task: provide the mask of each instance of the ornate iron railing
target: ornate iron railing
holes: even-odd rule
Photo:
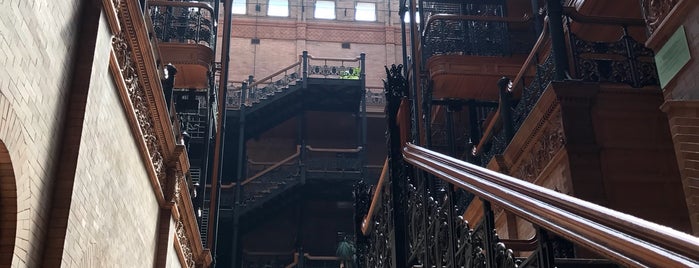
[[[342,79],[353,79],[358,80],[360,77],[360,73],[365,70],[361,70],[361,57],[341,59],[343,58],[327,58],[315,57],[308,55],[306,63],[308,72],[307,77],[314,77],[331,78]]]
[[[215,37],[213,21],[215,17],[211,6],[205,3],[191,2],[161,1],[148,1],[149,11],[156,37],[162,42],[169,42],[199,44],[212,48],[215,42]]]
[[[228,109],[239,110],[241,104],[242,94],[245,94],[245,106],[251,106],[272,98],[276,95],[296,86],[306,87],[306,78],[347,79],[362,79],[365,71],[360,68],[364,63],[363,53],[360,57],[350,59],[332,58],[320,58],[309,55],[305,50],[297,62],[261,79],[257,80],[252,76],[240,86],[230,83],[228,86],[228,93],[226,104]]]
[[[304,162],[306,170],[309,172],[330,173],[360,173],[362,170],[362,166],[363,162],[361,158],[362,147],[354,149],[326,149],[314,148],[310,146],[306,146],[306,153]]]
[[[366,104],[369,106],[378,106],[382,107],[385,106],[385,97],[384,95],[383,88],[370,87],[366,87],[366,94],[365,96],[366,100]]]
[[[640,26],[644,23],[638,20],[624,19],[591,17],[578,14],[574,9],[565,8],[565,26],[564,30],[568,39],[566,53],[570,55],[570,59],[573,69],[567,73],[569,79],[591,82],[626,84],[635,88],[658,85],[659,83],[657,72],[653,59],[653,52],[628,34],[627,27],[632,26]],[[553,56],[543,44],[549,36],[546,26],[534,48],[517,76],[507,88],[507,95],[516,95],[521,93],[521,97],[516,105],[508,107],[511,115],[507,122],[503,123],[503,106],[500,107],[483,134],[479,143],[473,151],[473,155],[479,155],[483,166],[487,165],[494,155],[502,154],[512,138],[507,135],[501,125],[510,124],[515,134],[548,85],[554,78],[554,72],[556,68],[568,68],[555,66]],[[571,26],[574,23],[619,26],[622,30],[622,35],[616,42],[593,42],[585,40],[576,35]],[[530,71],[533,67],[536,74],[533,80],[525,83],[524,74]]]
[[[510,30],[510,24],[524,24],[530,21],[530,16],[525,14],[522,18],[508,18],[505,1],[496,0],[494,1],[467,1],[463,3],[427,2],[423,4],[421,17],[425,22],[421,30],[423,59],[426,59],[434,55],[455,55],[503,56],[515,53],[527,54],[534,42],[531,34],[519,34],[519,32]],[[524,27],[528,33],[531,27]]]

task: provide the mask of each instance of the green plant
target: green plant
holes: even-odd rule
[[[340,79],[349,79],[358,80],[360,75],[360,71],[361,71],[359,67],[352,67],[348,70],[341,72],[340,77]]]

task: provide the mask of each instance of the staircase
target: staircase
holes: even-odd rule
[[[335,58],[320,58],[311,56],[304,52],[299,61],[295,63],[261,79],[256,79],[252,76],[240,86],[230,85],[226,101],[227,129],[235,131],[243,115],[246,123],[245,132],[246,139],[256,136],[304,111],[358,112],[365,91],[364,70],[364,53],[359,57],[347,59]]]
[[[208,239],[207,240],[208,235],[209,219],[209,210],[208,206],[201,210],[200,225],[200,234],[202,243],[204,247],[207,247],[207,243]]]
[[[298,158],[300,154],[300,149],[294,154],[247,179],[241,183],[241,197],[239,200],[240,216],[244,215],[251,211],[261,207],[266,204],[275,200],[281,200],[283,195],[290,194],[291,189],[301,184],[300,167],[298,163]],[[236,190],[236,184],[232,183],[227,185],[222,185],[221,208],[235,208]]]

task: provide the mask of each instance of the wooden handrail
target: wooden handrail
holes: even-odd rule
[[[499,239],[498,241],[506,245],[507,248],[510,249],[517,251],[535,251],[538,245],[538,240],[539,238],[537,233],[530,238],[525,240],[517,239]]]
[[[248,88],[252,88],[256,86],[265,81],[270,80],[276,76],[289,70],[301,64],[300,60],[299,62],[292,63],[291,65],[280,70],[257,81],[252,83],[248,86]]]
[[[306,145],[306,149],[311,152],[325,152],[344,153],[357,153],[359,152],[364,148],[360,146],[359,147],[350,149],[334,148],[315,148],[309,145]]]
[[[311,260],[330,261],[339,260],[339,258],[335,256],[314,256],[307,253],[304,253],[304,258]],[[299,261],[299,256],[298,252],[295,252],[294,255],[293,260],[294,258],[293,262],[285,266],[285,268],[291,268],[296,267]]]
[[[520,83],[532,64],[537,64],[534,61],[537,55],[548,37],[548,31],[547,22],[546,20],[542,28],[542,32],[536,42],[532,50],[525,61],[522,67],[513,81],[512,91],[513,95],[522,94],[523,88],[525,86],[519,87]],[[487,125],[481,137],[472,154],[477,155],[481,154],[486,145],[495,133],[499,126],[500,122],[500,108],[499,106],[494,115]]]
[[[317,57],[313,57],[313,56],[309,54],[308,57],[308,59],[318,60],[337,61],[356,62],[360,60],[361,59],[360,57],[350,58],[331,58]]]
[[[647,25],[643,19],[623,18],[610,17],[592,16],[586,15],[579,13],[575,7],[563,7],[563,13],[569,17],[574,21],[587,24],[615,25],[624,26],[633,26],[644,27]]]
[[[663,226],[655,224],[647,225],[643,222],[639,222],[636,217],[597,205],[590,203],[595,208],[590,210],[590,206],[580,204],[580,199],[554,191],[548,192],[529,187],[530,183],[518,179],[512,180],[499,178],[504,175],[491,170],[480,168],[482,169],[468,170],[476,175],[486,177],[492,177],[495,182],[505,187],[516,189],[531,196],[544,201],[555,204],[571,211],[576,211],[576,214],[582,214],[589,218],[595,218],[605,224],[640,237],[647,237],[652,241],[662,242],[664,246],[669,247],[684,254],[691,255],[693,254],[699,256],[699,240],[693,242],[696,243],[693,249],[686,247],[687,240],[676,237],[669,236],[665,233],[658,231],[657,227],[668,228]],[[464,165],[459,161],[449,161],[449,163],[464,169],[469,169],[469,166]]]
[[[498,205],[516,215],[575,243],[583,246],[611,260],[627,266],[642,267],[699,267],[699,238],[626,214],[613,210],[521,180],[470,164],[451,157],[407,143],[403,150],[403,156],[406,161],[444,180],[470,192],[482,199]]]
[[[382,189],[386,179],[388,171],[388,157],[384,163],[382,171],[373,195],[371,204],[369,210],[367,214],[364,218],[362,222],[361,230],[364,235],[367,235],[371,230],[371,224],[369,224],[372,220],[375,211],[378,209],[377,206],[380,206],[380,201],[381,195],[380,193]]]
[[[213,14],[213,7],[207,3],[199,2],[181,2],[171,1],[155,0],[151,0],[147,2],[149,7],[152,6],[162,6],[183,7],[197,7],[204,8],[208,10]]]
[[[260,177],[266,174],[282,165],[287,163],[293,160],[299,156],[300,154],[300,146],[297,146],[297,148],[296,153],[295,153],[288,157],[267,168],[264,170],[259,172],[253,176],[249,178],[248,178],[241,183],[243,186]],[[221,187],[223,189],[228,189],[233,187],[237,185],[234,181],[229,184],[222,184]]]
[[[433,14],[435,15],[430,15],[425,24],[425,28],[422,33],[422,36],[425,36],[433,21],[438,20],[444,20],[467,21],[480,21],[495,22],[518,23],[525,23],[531,21],[532,17],[528,14],[524,14],[521,18],[513,17],[487,16],[466,15],[448,14]]]

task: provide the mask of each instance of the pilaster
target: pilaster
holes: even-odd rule
[[[678,165],[680,170],[682,183],[689,214],[692,230],[694,235],[699,235],[699,100],[667,100],[661,107],[662,111],[667,114],[671,133]]]

